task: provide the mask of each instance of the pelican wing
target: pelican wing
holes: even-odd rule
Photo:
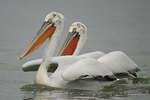
[[[93,58],[97,59],[103,56],[104,55],[106,54],[104,53],[99,51],[96,51],[92,52],[79,55],[79,57],[84,58]]]
[[[141,71],[140,70],[136,64],[124,53],[120,51],[115,51],[110,53],[109,53],[98,59],[99,62],[105,66],[111,71],[115,74],[120,73],[129,73],[135,76],[136,76],[135,72]]]
[[[37,59],[35,60],[29,61],[22,65],[22,70],[26,72],[29,71],[37,71],[42,61],[42,59]]]
[[[61,56],[57,57],[53,57],[49,68],[48,67],[48,72],[53,72],[57,69],[58,65],[60,66],[59,69],[64,69],[66,67],[71,65],[77,61],[81,59],[82,59],[82,58],[75,56]],[[22,70],[26,72],[31,71],[37,71],[42,61],[42,59],[35,59],[37,60],[33,60],[29,61],[22,65]]]
[[[42,61],[42,59],[35,59],[35,60],[32,60],[25,63],[25,64],[22,65],[22,69],[24,72],[28,72],[28,71],[37,71]],[[99,51],[91,52],[90,53],[85,53],[85,54],[79,55],[79,58],[83,59],[83,58],[94,58],[97,59],[102,56],[105,55],[105,53]],[[65,57],[61,57],[61,58],[63,58],[63,59],[60,59],[60,57],[54,57],[52,58],[52,64],[50,66],[48,70],[48,72],[54,72],[54,69],[56,69],[58,67],[58,63],[55,63],[53,62],[53,59],[55,59],[55,61],[60,62],[60,61],[67,62],[63,60],[67,60],[68,57],[65,56]],[[60,61],[56,61],[60,59]],[[58,59],[57,59],[58,58]],[[70,59],[70,58],[69,58]]]
[[[42,61],[42,59],[37,59],[35,60],[29,61],[22,65],[22,69],[24,72],[33,71],[37,71]],[[49,68],[48,71],[49,72],[54,72],[58,66],[58,64],[53,62],[54,63],[51,63]]]
[[[100,76],[104,77],[105,76],[113,76],[113,78],[116,78],[112,72],[107,69],[108,68],[104,66],[95,59],[91,58],[88,58],[80,60],[79,61],[73,64],[64,70],[61,76],[62,76],[63,79],[67,81],[71,81],[82,78],[83,77],[90,76],[88,77],[92,76],[93,77]]]

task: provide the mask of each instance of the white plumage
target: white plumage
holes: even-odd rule
[[[98,59],[98,61],[108,68],[110,70],[115,74],[121,73],[125,73],[136,74],[134,73],[140,71],[140,70],[136,64],[124,53],[120,51],[115,51],[110,53],[109,53]]]
[[[91,58],[88,58],[80,60],[79,61],[70,66],[66,69],[63,71],[62,76],[63,79],[69,81],[75,80],[80,78],[90,76],[92,77],[101,76],[103,77],[109,75],[113,75],[113,73],[108,69],[106,69],[108,68],[104,66],[95,59]]]
[[[60,56],[56,57],[52,57],[52,59],[48,72],[53,72],[53,69],[56,69],[58,66],[59,64],[59,66],[63,64],[64,66],[70,64],[68,65],[72,65],[72,64],[76,62],[74,61],[70,61],[71,56],[69,57],[65,56],[61,57],[63,56]],[[31,71],[37,71],[39,67],[42,62],[42,59],[37,59],[29,61],[22,65],[22,70],[26,72]],[[92,58],[97,59],[103,56],[104,55],[106,54],[103,53],[98,51],[94,51],[96,52],[93,52],[82,54],[77,57],[78,60],[88,58]],[[72,57],[73,58],[76,56]]]

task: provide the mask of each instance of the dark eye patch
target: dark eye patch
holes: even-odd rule
[[[56,17],[56,14],[53,14],[53,17]]]
[[[77,24],[78,27],[80,27],[80,24]]]

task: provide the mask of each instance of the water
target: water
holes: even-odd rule
[[[150,45],[149,47],[150,39],[150,12],[149,0],[104,0],[96,0],[92,1],[88,0],[84,1],[54,0],[56,1],[42,0],[23,1],[17,0],[1,0],[0,3],[0,55],[0,99],[3,100],[26,100],[41,99],[45,100],[49,99],[56,100],[73,100],[71,99],[80,100],[84,99],[91,100],[107,99],[114,100],[112,99],[133,100],[149,100],[150,88],[150,51]],[[88,90],[88,87],[84,89],[81,88],[77,89],[67,89],[53,88],[45,86],[39,85],[34,85],[33,82],[36,73],[32,72],[26,73],[22,71],[21,66],[25,62],[42,57],[45,44],[36,51],[30,55],[29,55],[20,61],[19,58],[22,52],[27,45],[34,36],[41,26],[46,15],[52,11],[61,12],[65,17],[65,25],[55,53],[55,56],[61,47],[68,33],[69,26],[75,21],[79,21],[83,23],[87,26],[88,30],[88,39],[81,52],[81,54],[84,53],[99,50],[107,53],[112,51],[119,50],[124,52],[139,66],[141,70],[138,74],[139,78],[135,78],[133,81],[127,80],[122,80],[115,82],[113,82],[108,85],[100,86],[95,90]]]

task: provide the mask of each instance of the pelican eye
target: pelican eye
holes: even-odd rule
[[[48,21],[51,22],[52,20],[52,18],[49,18]]]
[[[76,28],[73,28],[72,32],[75,32],[76,30]]]

